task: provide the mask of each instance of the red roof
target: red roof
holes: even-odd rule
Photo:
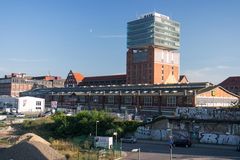
[[[77,72],[73,73],[73,75],[77,82],[79,82],[83,80],[84,78],[85,77],[81,74]]]

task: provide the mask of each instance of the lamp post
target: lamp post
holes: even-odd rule
[[[173,141],[172,128],[171,129],[169,122],[168,124],[168,129],[167,130],[169,134],[169,142],[170,156],[170,160],[172,160],[172,151],[173,145]]]
[[[100,121],[96,121],[96,131],[95,129],[96,136],[97,138],[97,125],[99,122]]]
[[[122,139],[120,139],[120,156],[122,156]]]
[[[114,132],[113,135],[116,136],[115,144],[116,143],[117,144],[117,134],[118,136],[117,132]]]
[[[140,160],[140,148],[136,149],[132,149],[131,152],[138,152],[138,160]]]

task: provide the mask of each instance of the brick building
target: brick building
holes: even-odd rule
[[[112,75],[100,76],[86,77],[83,79],[81,83],[79,83],[80,86],[97,85],[115,85],[126,84],[126,74],[121,74],[117,75]]]
[[[70,72],[69,72],[65,82],[65,87],[74,87],[79,86],[100,85],[115,85],[126,84],[126,75],[124,74],[113,75],[99,76],[85,77],[81,74],[78,72],[72,72],[70,69]]]
[[[127,84],[158,84],[177,83],[179,78],[179,55],[178,51],[180,44],[179,42],[180,38],[180,26],[178,22],[172,20],[168,17],[164,15],[157,13],[150,13],[139,17],[139,19],[128,22],[127,27],[127,45],[128,49],[127,56]]]
[[[146,114],[148,113],[152,115],[157,114],[161,112],[167,113],[173,111],[178,107],[229,107],[237,104],[238,100],[238,96],[230,92],[219,86],[214,86],[209,83],[190,83],[186,84],[166,84],[152,85],[148,84],[130,85],[126,84],[122,85],[89,86],[82,86],[71,88],[62,88],[42,89],[38,89],[22,93],[22,96],[34,96],[44,98],[46,102],[47,107],[51,107],[51,101],[57,101],[58,107],[70,109],[77,108],[77,106],[81,106],[87,109],[102,109],[119,112],[125,110],[132,113],[136,112],[140,112]]]
[[[78,72],[72,72],[72,70],[69,71],[71,72],[69,72],[67,77],[64,83],[64,86],[67,87],[74,87],[78,86],[79,83],[82,82],[83,78],[84,80],[84,76]]]
[[[28,76],[24,73],[13,73],[10,75],[5,75],[5,77],[4,78],[0,78],[0,95],[6,95],[14,97],[18,97],[20,92],[22,92],[30,90],[36,88],[48,88],[57,87],[61,87],[65,86],[63,85],[65,80],[61,79],[61,77],[47,76],[34,77]]]

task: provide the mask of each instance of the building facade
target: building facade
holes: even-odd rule
[[[126,74],[121,74],[117,75],[113,75],[99,76],[89,77],[85,77],[82,82],[79,83],[80,86],[98,85],[117,85],[126,84]]]
[[[77,72],[72,72],[70,69],[70,72],[69,72],[65,82],[65,87],[69,87],[86,86],[90,86],[107,85],[117,85],[126,84],[126,74],[110,75],[100,76],[84,77],[81,73]]]
[[[87,109],[101,109],[119,112],[125,111],[133,113],[141,113],[146,114],[157,115],[161,113],[167,114],[175,111],[176,107],[230,107],[234,105],[238,102],[238,97],[234,94],[227,91],[221,87],[213,85],[209,83],[190,83],[186,84],[171,84],[149,85],[145,84],[139,85],[117,85],[95,86],[81,86],[73,88],[63,88],[41,89],[26,92],[22,93],[22,96],[33,96],[43,98],[46,100],[46,106],[51,107],[51,101],[57,101],[57,108],[67,108],[71,109],[76,108],[80,106]]]
[[[84,77],[81,73],[77,72],[72,72],[72,70],[69,71],[71,72],[69,72],[67,77],[64,83],[64,86],[67,87],[74,87],[78,86],[79,83],[82,82],[83,78],[84,80]]]
[[[178,50],[180,46],[180,26],[178,22],[171,20],[168,16],[162,15],[158,13],[150,13],[139,17],[139,19],[128,22],[127,27],[127,45],[128,49],[127,56],[127,84],[158,84],[177,83],[179,78],[179,66],[180,60]]]
[[[54,79],[54,76],[48,76],[34,77],[26,76],[26,74],[24,73],[13,73],[10,75],[5,75],[5,77],[4,78],[0,78],[0,95],[6,95],[14,97],[19,97],[19,93],[22,92],[37,88],[47,88],[58,87],[62,87],[65,85],[63,85],[65,80],[63,80],[59,77],[58,79]],[[48,78],[53,77],[50,79]]]

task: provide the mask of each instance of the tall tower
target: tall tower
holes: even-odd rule
[[[127,46],[128,50],[127,55],[127,83],[130,84],[140,84],[138,83],[156,84],[177,83],[179,76],[179,55],[178,50],[180,46],[180,24],[177,22],[172,20],[167,16],[154,12],[155,13],[145,14],[139,17],[139,19],[131,21],[127,23]]]

